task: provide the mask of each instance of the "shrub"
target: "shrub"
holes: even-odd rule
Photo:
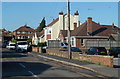
[[[16,43],[18,41],[16,40],[12,40],[10,41]]]
[[[47,42],[40,42],[42,43],[37,43],[39,44],[36,46],[41,47],[47,46],[46,43]]]

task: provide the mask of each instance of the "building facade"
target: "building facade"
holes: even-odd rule
[[[71,31],[71,46],[74,47],[84,48],[88,47],[86,45],[87,41],[91,41],[90,40],[94,42],[95,41],[109,41],[111,36],[114,34],[119,34],[120,32],[120,28],[116,27],[114,24],[114,23],[110,25],[100,25],[100,23],[97,23],[91,20],[93,19],[90,17],[88,17],[87,21],[86,21],[79,27],[78,27],[75,29]],[[63,32],[61,31],[59,35],[59,38],[63,39],[63,41],[68,41],[66,40],[67,38],[67,31],[65,32],[64,30]]]
[[[51,40],[59,40],[59,37],[58,39],[60,31],[63,30],[68,30],[68,26],[67,25],[68,21],[68,17],[67,16],[69,15],[62,13],[64,12],[60,12],[59,15],[59,17],[58,18],[54,20],[44,28],[44,37],[40,38],[41,39],[45,38],[44,39],[44,41]],[[70,30],[74,30],[76,28],[80,26],[79,15],[78,11],[77,10],[74,14],[74,16],[70,14]],[[39,37],[41,37],[40,35]]]
[[[36,31],[36,30],[26,25],[22,26],[14,31],[13,30],[13,34],[15,39],[32,39],[32,38],[34,35]]]

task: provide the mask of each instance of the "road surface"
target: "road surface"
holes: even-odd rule
[[[49,78],[53,79],[54,78],[56,79],[56,77],[62,79],[59,77],[67,78],[65,77],[80,79],[89,79],[87,78],[96,79],[107,79],[107,77],[106,77],[95,72],[94,72],[80,68],[75,67],[51,60],[43,58],[42,58],[36,54],[35,53],[31,53],[25,54],[16,52],[13,50],[9,50],[5,48],[3,48],[2,53],[2,78],[5,79],[42,79],[46,78],[50,79]]]

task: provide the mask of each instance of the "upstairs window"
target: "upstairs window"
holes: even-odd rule
[[[20,31],[17,31],[17,34],[20,34]]]
[[[25,34],[27,32],[23,31],[22,33]]]
[[[47,34],[51,34],[51,30],[49,28],[47,31]]]

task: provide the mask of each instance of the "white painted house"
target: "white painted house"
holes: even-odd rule
[[[60,11],[59,16],[58,18],[54,20],[44,28],[44,34],[43,32],[44,37],[42,38],[41,39],[45,38],[43,39],[46,39],[44,41],[40,41],[40,42],[44,42],[48,40],[55,40],[60,39],[58,37],[61,30],[68,30],[68,25],[67,27],[68,19],[67,15],[68,16],[67,14],[63,14],[63,12],[61,12]],[[79,18],[79,14],[77,10],[74,14],[75,15],[71,15],[70,13],[70,30],[74,30],[75,28],[80,26]]]

